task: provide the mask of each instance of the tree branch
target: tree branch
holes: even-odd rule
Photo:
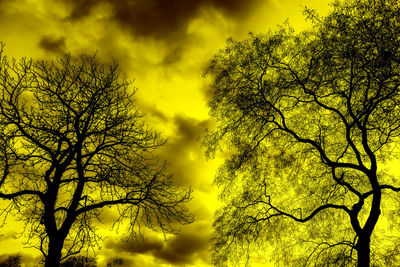
[[[44,195],[42,192],[34,190],[22,190],[17,192],[8,194],[0,192],[0,198],[7,199],[9,200],[14,199],[21,196],[28,195],[33,195],[37,196],[41,199],[43,199]]]

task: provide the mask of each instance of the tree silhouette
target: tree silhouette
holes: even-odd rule
[[[9,256],[5,259],[0,262],[0,267],[20,267],[21,265],[21,256],[17,254],[18,255],[11,255]]]
[[[60,267],[95,267],[97,266],[96,261],[96,259],[94,258],[83,256],[73,256],[68,258],[60,264]]]
[[[383,164],[398,154],[400,127],[400,10],[398,1],[384,0],[334,2],[332,11],[326,17],[319,17],[315,11],[306,9],[306,14],[313,24],[312,29],[297,34],[286,23],[276,31],[258,35],[251,33],[248,39],[241,41],[229,40],[226,48],[217,53],[205,73],[213,76],[209,105],[211,114],[218,122],[218,129],[207,133],[203,143],[207,148],[207,155],[212,157],[218,149],[233,151],[216,175],[215,183],[222,188],[221,196],[226,204],[216,214],[214,239],[214,263],[221,264],[229,258],[234,259],[243,255],[251,256],[252,248],[270,242],[282,252],[275,254],[276,260],[292,264],[307,263],[341,265],[357,262],[358,266],[368,266],[371,262],[371,237],[383,209],[388,213],[399,203],[397,193],[400,189],[400,182]],[[374,257],[374,264],[384,263],[383,258]],[[294,244],[301,244],[303,249],[293,249]],[[396,223],[398,215],[389,220]]]
[[[0,125],[1,129],[0,148],[0,198],[10,200],[2,215],[13,214],[16,218],[25,222],[28,239],[39,238],[37,247],[45,257],[45,266],[59,266],[60,261],[85,249],[94,248],[98,241],[94,223],[102,220],[102,208],[113,207],[118,214],[115,219],[116,224],[128,219],[130,224],[129,233],[136,234],[140,225],[169,232],[174,231],[173,223],[189,223],[193,219],[183,204],[190,199],[190,190],[185,191],[175,185],[165,163],[159,162],[154,154],[155,150],[165,143],[158,134],[147,127],[132,98],[135,91],[129,93],[128,82],[119,72],[117,64],[107,65],[98,63],[94,56],[82,55],[78,57],[66,56],[53,62],[26,60],[9,62],[3,53],[0,65]]]
[[[118,259],[114,259],[111,263],[107,263],[107,267],[109,267],[123,265],[123,259],[121,258],[116,258]]]

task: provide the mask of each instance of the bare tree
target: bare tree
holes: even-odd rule
[[[229,40],[227,47],[215,56],[205,74],[212,74],[214,80],[210,94],[209,108],[219,127],[206,135],[204,142],[209,156],[213,156],[216,150],[227,149],[233,151],[217,174],[215,182],[222,187],[221,197],[227,203],[217,213],[214,225],[216,231],[213,240],[215,264],[221,264],[227,260],[251,254],[251,248],[268,242],[276,247],[289,247],[287,264],[320,264],[345,265],[357,262],[357,266],[369,266],[371,262],[371,239],[382,209],[389,213],[399,202],[400,180],[384,166],[386,161],[398,155],[400,128],[400,8],[398,1],[384,0],[347,1],[333,3],[333,10],[325,17],[319,17],[314,11],[305,9],[313,24],[312,30],[296,33],[286,24],[276,31],[258,35],[252,34],[244,41]],[[293,244],[301,244],[302,248],[292,249]],[[398,215],[389,219],[398,223]],[[277,252],[276,259],[283,261],[282,257]],[[374,264],[378,264],[380,259],[374,257]]]
[[[11,62],[2,54],[0,68],[0,125],[1,129],[0,150],[0,198],[10,201],[2,215],[12,214],[25,222],[29,239],[40,238],[37,247],[45,257],[45,266],[59,266],[61,260],[96,245],[98,240],[93,223],[102,220],[102,209],[109,206],[119,213],[115,222],[130,221],[130,233],[136,233],[140,225],[169,232],[174,231],[174,223],[188,223],[193,220],[184,205],[190,198],[190,190],[182,190],[175,184],[164,163],[158,161],[154,151],[165,143],[158,134],[147,127],[132,98],[135,91],[129,93],[128,82],[119,72],[117,64],[107,65],[98,63],[94,56],[82,55],[78,57],[65,56],[54,62],[24,60]]]

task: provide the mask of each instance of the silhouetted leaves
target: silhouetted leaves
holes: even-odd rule
[[[83,256],[72,256],[67,259],[60,264],[60,267],[95,267],[97,266],[96,261],[94,258]]]
[[[20,267],[21,265],[21,256],[19,255],[11,255],[6,258],[6,259],[1,261],[0,263],[0,267]]]
[[[123,259],[119,258],[118,259],[114,259],[111,263],[107,263],[107,267],[118,266],[123,265]]]

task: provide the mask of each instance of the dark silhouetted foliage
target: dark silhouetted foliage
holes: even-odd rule
[[[9,61],[2,53],[0,64],[0,199],[11,200],[2,215],[11,214],[26,224],[25,232],[31,242],[33,238],[39,239],[36,246],[45,257],[45,266],[57,267],[61,260],[96,246],[99,238],[94,224],[102,221],[102,210],[106,207],[113,207],[115,222],[129,222],[131,235],[137,233],[140,225],[169,232],[174,231],[172,223],[187,223],[193,220],[184,205],[190,198],[190,190],[184,191],[176,185],[163,162],[159,162],[154,153],[166,142],[146,125],[132,98],[135,91],[129,92],[129,84],[119,70],[117,64],[109,65],[98,63],[94,56],[82,55],[78,57],[66,56],[58,58],[56,62],[36,61],[26,59]]]
[[[114,259],[111,263],[107,263],[107,267],[118,266],[124,265],[122,264],[124,263],[122,258],[117,258],[119,259]]]
[[[94,258],[83,256],[73,256],[68,258],[59,265],[62,267],[95,267],[97,266],[96,261]]]
[[[332,11],[326,17],[320,17],[312,10],[305,10],[314,27],[307,31],[296,33],[286,23],[276,31],[265,34],[251,34],[248,39],[241,41],[229,40],[226,48],[218,53],[211,62],[206,72],[214,78],[209,103],[211,115],[217,119],[218,128],[207,134],[203,142],[210,157],[220,149],[232,152],[218,172],[214,182],[222,188],[221,197],[226,203],[216,214],[213,243],[215,264],[222,265],[229,259],[236,262],[241,258],[251,257],[274,248],[274,260],[283,266],[302,264],[321,266],[342,266],[352,264],[360,266],[383,265],[393,262],[398,255],[384,256],[399,249],[393,247],[399,239],[390,233],[390,225],[398,225],[399,217],[395,212],[399,205],[400,181],[385,163],[399,156],[400,115],[400,7],[398,1],[390,0],[349,1],[334,2]],[[387,215],[383,228],[376,227],[382,212]]]
[[[21,256],[19,255],[10,255],[4,260],[0,261],[0,267],[20,267],[21,265]]]

